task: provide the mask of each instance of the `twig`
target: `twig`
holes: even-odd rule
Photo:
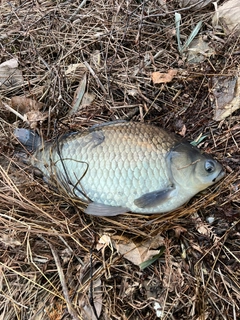
[[[65,298],[68,310],[74,320],[79,320],[80,318],[77,313],[75,309],[73,308],[69,294],[69,293],[66,282],[62,267],[61,266],[60,260],[58,255],[56,251],[50,242],[47,241],[43,238],[44,241],[47,242],[52,252],[58,272],[60,281],[62,286],[63,292],[63,294]]]
[[[2,102],[2,105],[8,110],[13,113],[23,121],[26,121],[25,117],[23,116],[18,112],[7,104]]]
[[[85,61],[83,62],[86,67],[92,75],[99,85],[104,93],[107,94],[106,90],[101,82],[94,71],[88,63],[89,62]]]
[[[71,22],[78,13],[82,7],[86,4],[87,0],[83,0],[71,16],[70,17],[69,19]]]

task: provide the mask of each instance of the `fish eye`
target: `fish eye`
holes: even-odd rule
[[[215,169],[215,165],[213,161],[211,160],[207,160],[205,163],[205,169],[208,173],[212,173]]]

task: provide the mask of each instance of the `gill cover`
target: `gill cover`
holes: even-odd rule
[[[200,191],[211,185],[222,178],[224,174],[222,167],[217,161],[213,159],[210,155],[202,153],[199,149],[186,142],[182,142],[174,147],[170,152],[168,156],[169,165],[172,178],[177,184],[187,189],[191,189],[196,192],[196,191]]]

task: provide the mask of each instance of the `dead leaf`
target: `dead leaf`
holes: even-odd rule
[[[16,69],[18,66],[18,59],[13,58],[13,59],[8,60],[4,62],[1,64],[0,63],[0,68],[2,67],[6,67],[10,69]]]
[[[43,112],[32,110],[34,111],[30,111],[24,114],[24,121],[26,121],[29,125],[31,129],[36,129],[38,122],[42,122],[48,117],[48,113],[47,112]]]
[[[186,232],[187,230],[187,229],[179,225],[177,225],[174,229],[176,238],[179,238],[181,234]]]
[[[215,9],[216,11],[213,17],[212,22],[212,23],[214,27],[218,27],[220,24],[224,30],[226,34],[230,34],[234,31],[238,36],[240,33],[240,25],[239,20],[240,22],[240,1],[238,0],[229,0],[222,5],[218,7],[215,4]]]
[[[87,76],[86,73],[85,73],[81,81],[74,94],[74,98],[72,104],[72,109],[70,109],[69,114],[70,115],[72,115],[78,112],[82,99],[86,89],[87,80]]]
[[[187,50],[188,52],[187,59],[189,63],[199,63],[210,57],[215,54],[215,51],[210,47],[206,41],[204,41],[202,36],[199,36],[192,41]]]
[[[110,245],[111,241],[111,240],[110,236],[109,236],[105,234],[103,234],[99,240],[96,246],[96,248],[98,251],[102,249],[102,248]]]
[[[202,220],[198,214],[196,212],[192,217],[194,220],[196,230],[201,234],[205,235],[206,237],[210,238],[215,242],[213,243],[218,244],[219,238],[215,233],[212,226],[211,226],[207,223],[202,221]]]
[[[166,0],[158,0],[159,6],[162,7],[163,10],[167,13],[168,12],[168,8],[166,2],[168,1]]]
[[[134,264],[138,266],[144,262],[152,258],[156,255],[159,254],[160,250],[156,250],[153,248],[158,248],[164,245],[164,239],[159,235],[157,235],[157,236],[148,240],[144,242],[138,243],[133,242],[132,240],[125,237],[121,237],[115,236],[112,237],[112,241],[114,248],[128,260],[132,262]]]
[[[82,63],[77,63],[75,64],[70,64],[67,68],[65,72],[65,75],[67,79],[71,82],[80,82],[87,70],[86,66]]]
[[[167,72],[168,73],[153,72],[151,76],[152,80],[154,84],[163,83],[171,82],[173,78],[177,73],[177,70],[172,69]]]
[[[94,68],[99,69],[100,69],[101,61],[101,52],[99,50],[95,50],[95,52],[94,50],[90,57],[91,64],[92,64]]]
[[[15,246],[20,246],[21,244],[22,243],[17,240],[12,236],[6,234],[2,234],[2,236],[0,238],[0,242],[2,242],[6,247],[10,247],[9,246],[13,248],[17,247]]]
[[[7,61],[6,61],[1,64],[0,65],[0,87],[9,88],[7,87],[12,87],[23,84],[24,80],[22,74],[22,70],[21,72],[18,68],[18,60],[16,59],[11,59]]]
[[[65,75],[71,75],[77,72],[77,70],[81,69],[82,71],[82,69],[86,71],[86,68],[84,64],[82,63],[78,63],[74,64],[71,64],[68,66],[66,72],[65,70]]]
[[[181,130],[181,131],[178,132],[180,135],[184,137],[186,133],[187,130],[185,124],[184,124]]]
[[[20,117],[21,119],[29,124],[31,129],[36,129],[38,122],[42,122],[48,117],[48,113],[46,112],[42,112],[40,111],[42,108],[44,104],[35,100],[24,97],[16,96],[11,99],[11,107],[4,104],[6,108]],[[21,110],[21,113],[17,112]],[[21,115],[24,114],[23,116]]]
[[[214,110],[214,115],[213,119],[216,121],[220,121],[231,115],[235,111],[240,108],[240,72],[238,72],[238,76],[234,77],[215,77],[212,79],[213,83],[212,87],[211,96],[213,106]]]
[[[206,6],[212,2],[216,0],[205,0],[201,1],[197,0],[180,0],[179,3],[179,5],[183,8],[189,7],[192,6],[194,6],[190,8],[192,11],[201,9],[202,8]]]
[[[128,91],[127,89],[127,94],[133,97],[139,96],[138,95],[139,93],[137,89],[129,89]]]
[[[83,97],[82,100],[81,104],[79,108],[79,110],[91,105],[91,104],[94,100],[95,99],[95,95],[92,93],[86,92]]]
[[[60,255],[62,259],[63,263],[64,264],[68,263],[72,257],[72,250],[71,252],[70,248],[66,247],[65,249],[61,251]]]
[[[35,111],[39,111],[43,108],[44,104],[35,100],[28,98],[27,98],[24,96],[15,96],[11,98],[11,104],[12,108],[24,114],[30,111],[37,110]]]
[[[81,311],[81,319],[86,320],[97,320],[100,316],[102,309],[102,294],[103,294],[101,278],[103,274],[99,274],[98,272],[100,268],[102,271],[102,266],[96,268],[95,262],[91,261],[91,254],[85,254],[83,264],[80,264],[78,268],[79,272],[78,275],[78,279],[80,283],[82,288],[79,293],[78,297],[78,301],[77,303]],[[94,304],[97,315],[96,317],[92,306],[92,302]],[[104,236],[101,241],[104,245]]]
[[[103,299],[102,298],[101,279],[100,278],[98,279],[93,281],[92,284],[93,301],[97,315],[97,317],[96,317],[93,309],[90,303],[86,303],[83,307],[84,314],[82,314],[84,320],[98,320],[100,316],[102,309],[102,303]]]
[[[95,96],[93,93],[85,92],[86,88],[87,81],[87,77],[86,73],[85,73],[82,80],[79,85],[75,92],[74,97],[72,104],[72,107],[69,112],[69,115],[72,115],[76,113],[87,106],[91,105],[95,98]]]
[[[190,247],[194,250],[199,252],[199,253],[203,254],[203,250],[202,249],[198,244],[193,242],[194,241],[190,241],[189,246],[190,244],[189,248]]]
[[[144,245],[146,247],[153,249],[158,249],[160,247],[165,246],[164,238],[159,234],[157,234],[157,235],[148,239],[141,244]]]
[[[48,305],[46,305],[44,304],[42,308],[44,312],[45,316],[47,314],[49,320],[61,320],[63,317],[64,310],[64,306],[63,302],[55,302],[55,301]],[[44,316],[43,314],[42,317],[38,317],[38,319],[35,315],[34,317],[34,320],[38,320],[36,319],[42,320]],[[38,312],[37,311],[37,316],[38,316]],[[39,304],[40,306],[40,303]]]

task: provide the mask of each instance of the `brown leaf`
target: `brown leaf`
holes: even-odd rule
[[[36,129],[37,125],[38,122],[42,122],[48,117],[48,113],[46,111],[45,113],[38,111],[32,110],[34,111],[30,111],[24,114],[24,121],[26,121],[29,125],[31,129]]]
[[[35,100],[28,98],[27,98],[24,96],[15,96],[11,98],[11,104],[12,108],[24,114],[30,111],[36,110],[34,111],[40,111],[43,107],[44,104]]]
[[[161,236],[157,235],[157,236],[150,239],[144,242],[138,243],[133,242],[132,240],[125,237],[122,237],[114,236],[112,242],[117,251],[134,264],[138,266],[142,263],[150,259],[154,256],[158,254],[159,254],[159,250],[155,250],[155,248],[158,248],[164,244],[164,240]]]
[[[182,131],[177,132],[180,133],[178,134],[184,137],[186,133],[187,130],[185,124],[184,124],[181,130]]]
[[[220,6],[216,7],[216,11],[213,17],[212,22],[213,26],[216,27],[220,24],[223,28],[226,34],[230,34],[234,31],[238,36],[240,33],[240,26],[239,22],[240,10],[240,4],[239,0],[229,0]]]
[[[110,245],[111,241],[111,239],[108,235],[104,234],[103,234],[99,240],[96,246],[96,248],[98,251],[105,247]]]
[[[213,77],[212,98],[214,111],[214,115],[213,119],[216,121],[220,121],[231,115],[232,113],[240,108],[240,68],[237,73],[239,74],[234,77]]]
[[[188,230],[181,226],[177,226],[174,228],[175,234],[175,235],[178,239],[179,238],[181,234],[187,231]]]
[[[202,36],[199,36],[192,41],[187,50],[188,52],[187,57],[187,61],[190,63],[199,63],[210,57],[215,54],[214,48],[213,50],[206,41],[204,41]]]
[[[160,83],[164,83],[171,82],[174,76],[177,74],[177,70],[172,69],[167,72],[168,73],[153,72],[151,76],[152,80],[154,84]]]

